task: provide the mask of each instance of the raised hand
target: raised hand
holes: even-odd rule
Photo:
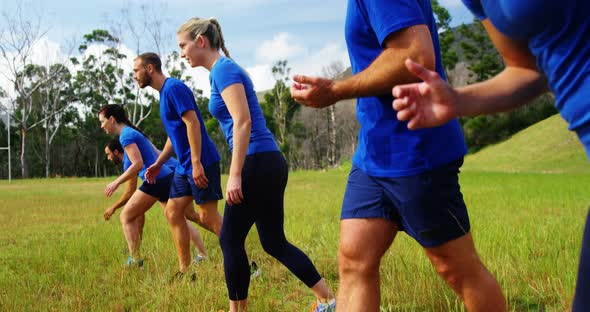
[[[330,79],[318,77],[312,77],[300,75],[296,75],[292,77],[295,83],[291,86],[290,90],[292,98],[297,102],[305,106],[320,108],[326,107],[331,105],[338,101],[338,99],[334,93],[332,88],[334,84],[334,81]]]
[[[407,58],[405,65],[412,74],[423,80],[424,82],[393,86],[392,93],[395,98],[392,104],[393,108],[397,111],[397,118],[402,121],[408,121],[407,125],[409,129],[415,129],[439,126],[445,123],[451,119],[457,117],[457,95],[455,90],[435,72],[427,69]]]

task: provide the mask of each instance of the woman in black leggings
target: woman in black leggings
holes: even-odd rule
[[[202,66],[210,71],[211,93],[209,104],[209,111],[219,122],[229,145],[232,156],[229,177],[226,190],[226,204],[220,238],[220,242],[223,253],[225,274],[230,301],[230,311],[247,311],[247,296],[250,279],[248,261],[244,245],[246,237],[251,227],[255,223],[264,250],[283,264],[313,291],[318,300],[314,311],[334,311],[333,295],[308,257],[300,250],[288,242],[284,233],[284,193],[287,182],[288,170],[286,162],[279,150],[272,134],[267,127],[251,80],[245,71],[229,57],[219,25],[215,19],[192,18],[181,26],[177,34],[177,39],[181,52],[181,57],[185,58],[192,67]],[[226,56],[219,53],[220,48]]]

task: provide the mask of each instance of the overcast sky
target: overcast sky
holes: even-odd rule
[[[125,24],[127,20],[122,12],[125,8],[129,9],[130,19],[139,32],[143,32],[141,6],[150,5],[146,12],[154,20],[162,20],[163,54],[176,50],[175,34],[178,27],[190,17],[216,17],[220,22],[228,50],[234,59],[250,73],[257,90],[266,90],[275,84],[269,69],[276,60],[287,59],[293,73],[320,74],[323,67],[337,61],[349,66],[343,32],[346,7],[346,0],[297,0],[241,0],[187,1],[175,0],[147,2],[143,1],[97,0],[75,1],[55,0],[49,1],[33,0],[2,1],[0,11],[13,15],[18,4],[31,20],[38,16],[47,34],[36,49],[35,58],[40,63],[58,59],[80,43],[83,35],[95,29],[113,30],[117,24],[121,25],[123,48],[133,58],[138,48],[142,52],[154,49],[153,42],[145,31],[139,43],[134,40]],[[459,0],[439,0],[451,13],[454,25],[470,21],[472,17]],[[193,70],[192,74],[197,78],[197,86],[209,94],[208,73],[203,70]],[[3,84],[0,76],[0,87]]]

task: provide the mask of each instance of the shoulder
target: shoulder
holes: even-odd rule
[[[221,57],[215,65],[213,69],[212,70],[211,74],[213,77],[227,75],[225,74],[238,73],[242,73],[243,69],[234,61],[226,57]]]
[[[131,136],[134,137],[141,134],[136,130],[134,129],[130,126],[125,126],[127,127],[124,127],[121,133],[121,135]]]
[[[178,79],[174,78],[168,78],[166,81],[165,88],[161,89],[164,91],[168,92],[172,92],[180,90],[186,90],[190,91],[190,89],[185,83]]]
[[[486,18],[486,14],[483,7],[482,0],[462,0],[463,4],[471,11],[473,15],[480,19],[484,19]]]
[[[137,135],[136,137],[133,133],[125,131],[122,131],[119,137],[119,140],[121,144],[124,148],[131,144],[136,143],[137,143]]]

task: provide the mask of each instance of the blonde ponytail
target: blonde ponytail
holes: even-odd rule
[[[231,58],[230,54],[225,45],[225,41],[222,33],[221,28],[217,20],[213,17],[208,19],[198,18],[192,18],[190,19],[182,25],[180,27],[177,32],[178,33],[188,32],[192,40],[196,39],[199,35],[203,35],[209,40],[210,44],[213,49],[217,50],[221,49],[227,58]]]

